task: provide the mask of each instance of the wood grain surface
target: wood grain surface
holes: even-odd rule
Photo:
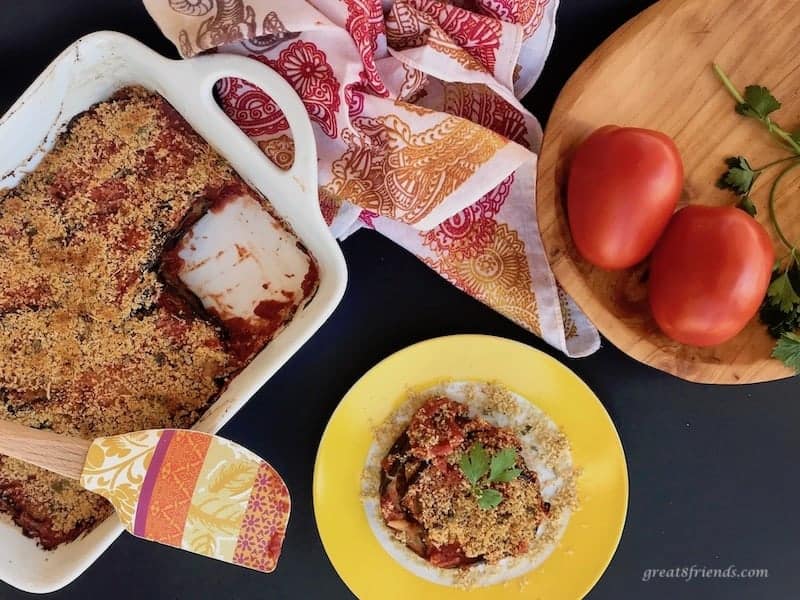
[[[50,431],[38,430],[15,423],[0,420],[0,453],[19,459],[71,479],[80,479],[87,453],[92,442],[87,440],[57,434]]]
[[[787,154],[758,122],[735,114],[734,103],[712,72],[711,63],[718,62],[740,90],[750,84],[766,85],[784,105],[773,118],[789,131],[800,127],[800,0],[662,0],[624,25],[608,39],[581,65],[561,92],[549,119],[539,162],[537,201],[538,219],[544,245],[557,279],[609,341],[637,360],[690,381],[710,383],[750,383],[789,377],[793,372],[769,356],[775,343],[757,317],[734,339],[717,347],[701,349],[679,344],[663,336],[649,313],[646,290],[647,264],[613,274],[595,268],[581,258],[571,240],[565,210],[565,177],[573,147],[594,129],[605,124],[645,127],[663,131],[674,138],[683,156],[686,177],[682,203],[717,205],[733,202],[733,195],[715,187],[727,156],[745,154],[755,168]],[[789,239],[800,240],[800,170],[793,171],[782,182],[776,212]],[[762,174],[752,194],[759,212],[758,219],[768,227],[779,257],[786,254],[767,222],[767,193],[771,178]]]

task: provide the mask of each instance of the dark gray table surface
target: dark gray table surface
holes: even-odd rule
[[[103,598],[219,598],[324,599],[353,598],[324,555],[313,518],[311,492],[313,462],[322,430],[342,395],[366,370],[391,353],[420,340],[455,333],[487,333],[517,339],[557,356],[589,384],[606,406],[617,427],[627,455],[630,480],[629,512],[621,544],[607,571],[588,597],[594,600],[629,598],[691,599],[800,598],[800,523],[796,500],[800,494],[796,464],[800,451],[800,403],[797,380],[738,387],[703,386],[684,382],[633,361],[606,342],[593,357],[569,361],[536,338],[446,283],[411,255],[374,232],[362,231],[343,243],[351,277],[345,298],[328,323],[262,389],[221,433],[268,458],[285,479],[293,495],[293,514],[278,571],[267,576],[123,536],[82,576],[54,597],[65,599]],[[177,55],[137,0],[4,0],[0,12],[0,112],[4,111],[54,56],[80,35],[104,28],[131,34],[164,55]],[[544,122],[559,90],[584,57],[618,26],[649,4],[647,0],[562,0],[555,42],[544,73],[525,102]],[[706,567],[768,568],[769,578],[745,580],[713,579],[642,581],[645,568]],[[30,597],[0,583],[0,598]]]

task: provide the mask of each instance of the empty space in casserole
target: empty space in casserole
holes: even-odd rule
[[[227,384],[315,292],[318,278],[314,261],[268,206],[162,97],[140,88],[124,88],[111,98],[76,116],[48,155],[16,188],[0,191],[0,397],[0,418],[89,439],[148,428],[192,426]],[[262,210],[265,222],[277,224],[283,238],[295,240],[292,277],[308,283],[282,295],[281,310],[236,316],[205,310],[211,301],[186,281],[183,265],[190,253],[178,257],[183,238],[228,191]],[[106,501],[57,476],[0,455],[0,508],[47,549],[74,538],[111,514]],[[270,284],[267,280],[248,280],[253,288],[266,291]],[[212,219],[203,235],[213,239],[215,223]]]

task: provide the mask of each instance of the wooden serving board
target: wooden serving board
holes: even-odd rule
[[[731,193],[715,188],[726,156],[741,154],[748,157],[755,168],[786,154],[759,123],[735,114],[733,101],[712,72],[711,62],[719,63],[740,90],[750,84],[766,85],[784,105],[773,117],[786,129],[800,128],[800,1],[790,0],[662,0],[620,28],[585,61],[562,90],[547,125],[538,171],[537,210],[542,238],[555,276],[607,339],[635,359],[690,381],[713,383],[748,383],[789,377],[793,372],[769,356],[775,343],[757,317],[735,339],[717,347],[700,349],[678,344],[662,335],[649,313],[646,289],[647,265],[611,274],[588,265],[578,254],[572,242],[565,213],[565,184],[569,158],[576,144],[597,127],[607,124],[645,127],[662,131],[675,138],[685,165],[684,203],[716,205],[733,202]],[[800,239],[800,168],[783,180],[777,212],[789,239]],[[766,197],[771,178],[768,172],[756,184],[753,194],[761,222],[767,224],[779,257],[785,254],[767,221]]]

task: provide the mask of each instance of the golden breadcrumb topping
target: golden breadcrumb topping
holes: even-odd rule
[[[504,558],[525,554],[535,542],[538,527],[547,516],[550,506],[543,500],[536,473],[530,470],[518,453],[523,446],[513,430],[494,426],[479,416],[470,416],[467,405],[442,396],[432,398],[416,410],[409,424],[382,462],[381,511],[387,525],[398,534],[409,547],[436,566],[445,568],[463,566],[476,562],[494,563]],[[486,454],[486,476],[489,458],[503,451],[514,453],[513,465],[517,470],[513,480],[488,482],[492,490],[500,494],[499,501],[492,507],[479,505],[475,486],[469,480],[460,462],[477,445]]]
[[[0,191],[0,364],[0,418],[88,439],[152,427],[190,427],[221,390],[228,376],[239,366],[232,358],[220,327],[198,314],[182,296],[164,284],[157,275],[159,257],[200,195],[236,177],[230,168],[160,96],[139,88],[127,88],[75,118],[42,163],[14,189]],[[0,457],[0,506],[47,548],[72,538],[110,514],[104,500],[59,477],[8,458]]]
[[[540,492],[535,478],[518,478],[508,483],[499,483],[493,485],[503,496],[503,501],[495,508],[487,510],[480,508],[468,482],[462,478],[457,481],[448,480],[441,470],[428,468],[422,471],[418,479],[409,487],[404,503],[409,506],[416,504],[418,508],[415,516],[426,532],[429,543],[438,548],[454,544],[461,548],[466,558],[478,558],[492,564],[503,558],[524,553],[535,543],[537,528],[546,516]]]

